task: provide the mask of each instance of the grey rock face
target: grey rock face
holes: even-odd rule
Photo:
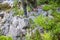
[[[4,16],[5,16],[2,21],[3,21],[3,24],[0,26],[2,30],[2,33],[7,36],[12,36],[13,38],[13,40],[15,40],[19,39],[22,34],[24,36],[26,32],[26,30],[22,28],[28,26],[28,19],[24,18],[16,17],[18,16],[13,16],[13,12],[10,12],[6,17],[6,13]]]
[[[0,0],[0,4],[1,3],[5,0]]]

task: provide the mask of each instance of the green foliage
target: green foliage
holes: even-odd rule
[[[52,10],[56,10],[58,6],[58,4],[57,3],[53,3],[52,5],[51,3],[51,8]]]
[[[30,12],[32,10],[28,5],[27,7],[27,11]]]
[[[53,5],[52,7],[54,8],[53,6],[54,6],[57,4],[59,7],[60,5],[60,0],[37,0],[37,5],[47,4],[45,3],[47,2],[49,4],[53,4]]]
[[[14,8],[15,14],[13,15],[17,16],[18,15],[19,16],[24,14],[24,11],[20,9],[16,8]]]
[[[41,5],[40,0],[37,0],[37,5]]]
[[[12,38],[7,36],[0,36],[0,40],[12,40]]]
[[[59,34],[60,32],[60,22],[58,23],[57,23],[53,31],[54,34]]]
[[[45,1],[47,0],[37,0],[37,5],[45,4]]]
[[[52,14],[54,18],[55,19],[49,19],[49,17],[46,17],[42,15],[38,16],[34,21],[36,24],[41,26],[45,29],[52,29],[54,25],[54,28],[59,22],[60,24],[60,13],[55,12],[53,13]],[[56,23],[57,23],[57,24],[56,25]],[[57,27],[58,27],[58,26],[57,25]]]
[[[60,5],[60,0],[50,0],[49,3],[50,4],[54,4],[55,3],[59,6],[60,6],[59,3]]]
[[[32,19],[29,19],[30,28],[33,29],[34,29],[36,25],[34,23]]]
[[[53,40],[55,39],[55,40],[58,40],[60,37],[59,37],[59,34],[60,34],[60,13],[57,12],[56,10],[55,11],[53,11],[52,16],[53,16],[53,19],[50,19],[49,17],[45,17],[45,16],[41,15],[35,18],[35,20],[34,21],[36,25],[39,25],[45,29],[44,31],[51,32],[52,33],[51,35],[53,35],[53,38],[54,38]],[[48,40],[47,38],[46,40]],[[45,34],[48,35],[48,34]],[[50,35],[50,34],[49,34]],[[56,39],[55,38],[56,38]]]
[[[51,5],[45,5],[44,7],[43,5],[43,10],[46,11],[50,10],[51,9]]]
[[[59,13],[56,11],[55,10],[52,14],[53,17],[54,15],[54,19],[56,22],[60,22],[60,13]]]
[[[60,7],[60,0],[49,0],[49,4],[53,6],[52,7],[53,9],[57,7]]]
[[[37,29],[35,33],[30,33],[32,34],[28,33],[27,32],[26,39],[27,40],[42,40],[40,33]]]
[[[26,37],[25,35],[26,40],[31,40],[30,35],[31,34],[27,31]]]
[[[58,6],[56,3],[53,3],[49,5],[44,5],[43,8],[44,11],[52,10],[56,10]]]
[[[52,37],[51,32],[46,33],[45,31],[44,34],[41,36],[43,36],[43,40],[52,40],[53,39],[53,35]]]
[[[56,29],[52,31],[56,34],[60,33],[60,13],[59,13],[56,11],[55,11],[51,14],[54,16],[55,28],[53,29]]]
[[[49,19],[49,18],[42,15],[41,15],[37,17],[34,21],[36,24],[41,26],[45,29],[49,29],[49,31],[52,27],[53,23],[54,23],[52,19]]]
[[[18,15],[19,16],[24,14],[24,12],[21,8],[20,10],[18,6],[17,7],[18,3],[18,0],[15,0],[14,3],[13,11],[16,13],[13,15],[17,16]]]
[[[35,36],[34,40],[42,40],[40,33],[37,29],[34,35],[35,35],[34,38]]]
[[[15,0],[14,3],[14,7],[17,7],[18,1],[19,0]]]

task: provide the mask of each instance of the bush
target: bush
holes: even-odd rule
[[[27,7],[27,11],[30,12],[32,10],[28,5]]]
[[[52,14],[53,18],[53,19],[48,18],[50,17],[46,17],[42,15],[38,16],[34,21],[36,25],[39,25],[45,29],[44,31],[53,33],[50,35],[53,35],[53,39],[54,38],[53,40],[54,40],[54,39],[57,40],[60,40],[60,13],[59,13],[55,11],[54,10]],[[47,38],[46,40],[48,40]],[[56,38],[58,39],[56,39],[55,39]]]
[[[19,16],[24,14],[24,10],[18,8],[20,7],[16,6],[18,5],[18,0],[15,0],[14,3],[13,11],[15,12],[14,16]]]
[[[37,0],[37,5],[41,5],[40,0]]]
[[[50,20],[49,18],[42,15],[39,16],[34,20],[35,24],[39,25],[45,29],[46,29],[50,30],[51,29],[54,22],[51,18]]]
[[[12,38],[7,36],[0,36],[0,40],[12,40]]]
[[[24,11],[20,9],[16,8],[14,8],[14,10],[15,14],[13,15],[18,16],[25,14],[24,13]]]
[[[42,40],[40,33],[37,29],[35,32],[30,35],[31,34],[27,33],[26,38],[26,40]]]
[[[40,5],[45,4],[46,1],[47,1],[48,4],[48,0],[41,0],[37,0],[37,5]]]
[[[45,5],[43,7],[44,12],[45,11],[52,10],[56,10],[58,8],[58,4],[56,3],[51,3],[53,4]]]
[[[53,40],[53,35],[52,37],[51,32],[46,33],[45,31],[43,35],[42,34],[43,40]]]
[[[51,5],[44,5],[43,8],[44,11],[47,11],[53,8],[52,7]]]

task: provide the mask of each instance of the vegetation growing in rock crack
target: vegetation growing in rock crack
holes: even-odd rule
[[[15,0],[11,1],[11,0],[10,1],[6,0],[5,1],[1,0],[0,0],[0,40],[60,40],[60,0]],[[3,19],[1,14],[5,14],[3,15]],[[10,26],[10,30],[9,28]]]

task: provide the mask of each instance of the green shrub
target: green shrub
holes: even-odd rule
[[[51,5],[45,5],[44,7],[43,5],[43,10],[46,11],[50,10],[51,9]]]
[[[40,33],[37,29],[36,32],[29,34],[31,33],[27,33],[26,38],[26,40],[42,40]]]
[[[30,12],[32,10],[28,5],[27,7],[27,11]]]
[[[0,40],[12,40],[12,38],[7,36],[0,36]]]
[[[60,34],[59,36],[60,32],[60,13],[59,13],[55,11],[54,10],[52,14],[53,18],[53,19],[48,18],[50,17],[46,17],[42,15],[38,16],[34,21],[36,25],[39,25],[45,29],[44,31],[51,32],[52,33],[51,36],[52,34],[54,39],[52,40],[59,40],[60,38]],[[48,40],[47,38],[46,40]],[[56,38],[58,39],[55,39]]]
[[[34,36],[34,40],[42,40],[40,32],[37,30],[36,31],[34,35],[36,36]]]
[[[47,1],[49,0],[37,0],[37,5],[40,5],[45,4],[45,1],[49,2]]]
[[[45,11],[52,10],[56,10],[58,8],[58,4],[56,3],[51,3],[53,4],[45,5],[43,7],[44,12]]]
[[[52,10],[56,10],[58,6],[58,4],[57,3],[53,3],[52,5],[51,3],[51,8]]]
[[[13,15],[18,16],[25,14],[24,13],[24,11],[20,9],[16,8],[14,8],[14,10],[15,14]]]
[[[18,5],[18,0],[15,0],[14,3],[13,11],[15,12],[14,16],[19,16],[24,14],[24,10],[18,8],[20,7],[16,6]]]
[[[56,11],[55,10],[52,14],[53,17],[54,15],[54,21],[59,22],[60,22],[60,13],[59,13]]]
[[[53,40],[53,35],[52,37],[51,32],[46,33],[45,31],[44,34],[41,36],[43,36],[43,40]]]
[[[37,5],[41,5],[41,4],[40,0],[37,0]]]
[[[54,24],[54,22],[51,18],[50,20],[49,18],[42,15],[39,16],[34,20],[35,24],[42,26],[44,29],[49,29],[50,30],[51,29],[53,24]]]

